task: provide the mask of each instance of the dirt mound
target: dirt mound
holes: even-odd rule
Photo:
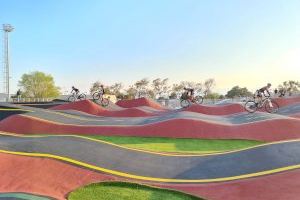
[[[98,114],[106,111],[106,110],[97,104],[92,102],[93,101],[87,100],[82,100],[80,101],[73,102],[65,104],[64,104],[57,106],[52,107],[49,109],[54,110],[75,110],[84,112],[89,114],[98,115]]]
[[[151,107],[157,109],[164,109],[160,104],[155,102],[152,100],[145,98],[138,98],[140,99],[126,100],[121,100],[116,103],[116,105],[126,108],[130,108],[134,107],[145,106]]]
[[[182,138],[194,138],[217,139],[242,139],[266,141],[276,141],[300,138],[300,120],[295,118],[279,119],[268,120],[238,125],[231,125],[219,123],[187,119],[175,119],[151,124],[135,126],[94,126],[72,125],[51,122],[31,117],[19,115],[14,115],[0,121],[0,130],[10,132],[26,134],[77,134],[81,135],[88,134],[95,134],[113,136],[111,135],[126,136],[159,137]],[[18,127],[14,125],[18,123]]]
[[[242,112],[246,112],[241,104],[232,104],[216,106],[211,106],[197,105],[195,104],[183,110],[186,111],[195,112],[210,115],[227,115]]]

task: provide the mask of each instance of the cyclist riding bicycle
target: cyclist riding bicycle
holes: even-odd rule
[[[78,89],[73,86],[72,87],[71,94],[74,94],[74,92],[76,96],[78,96],[79,90],[80,89]]]
[[[104,86],[102,85],[100,85],[99,92],[102,96],[103,95],[105,94]]]
[[[261,103],[262,101],[263,96],[262,95],[269,97],[270,95],[269,89],[271,88],[271,83],[268,83],[267,86],[265,86],[261,88],[258,90],[257,91],[256,97],[257,96],[259,100],[258,103]],[[266,94],[267,92],[267,96]]]
[[[194,96],[194,89],[192,88],[184,88],[186,87],[182,88],[185,90],[184,94],[186,97],[188,99],[192,100]]]

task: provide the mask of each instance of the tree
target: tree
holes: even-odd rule
[[[137,93],[138,92],[134,86],[130,86],[126,91],[126,95],[123,97],[126,99],[134,99]]]
[[[291,80],[287,81],[285,81],[280,85],[278,86],[279,90],[281,90],[285,92],[283,93],[288,92],[289,92],[289,96],[290,95],[294,92],[298,92],[300,89],[300,82]]]
[[[184,85],[182,84],[173,84],[172,87],[170,97],[168,98],[173,99],[174,99],[178,98],[180,94],[181,94],[184,87]]]
[[[163,79],[163,80],[159,78],[158,78],[152,81],[153,92],[155,94],[153,95],[154,97],[158,95],[159,99],[162,95],[167,93],[169,88],[168,84],[168,80],[170,79],[167,78]]]
[[[223,96],[217,93],[210,93],[205,97],[208,99],[213,99],[213,100],[217,99],[221,99],[222,97]]]
[[[155,94],[153,90],[149,89],[146,90],[146,95],[151,98],[154,99],[155,98]]]
[[[93,83],[90,89],[90,94],[92,94],[97,91],[98,91],[98,90],[102,84],[100,81],[97,81]]]
[[[22,96],[24,97],[45,98],[52,98],[56,97],[60,95],[60,91],[59,93],[60,88],[56,86],[53,78],[50,74],[46,74],[42,72],[36,71],[35,71],[28,74],[23,74],[20,81],[19,80],[19,85],[22,89],[23,93]]]
[[[184,88],[193,88],[195,92],[196,93],[200,93],[202,91],[203,87],[202,83],[198,82],[199,83],[195,82],[187,81],[183,81],[181,82],[179,83],[181,84],[173,84],[171,89],[171,93],[169,97],[169,98],[174,99],[179,97],[183,91]]]
[[[212,89],[215,85],[215,80],[213,78],[209,78],[211,79],[208,79],[205,81],[203,87],[204,85],[204,95],[205,97],[211,93],[212,91]]]
[[[226,97],[230,98],[239,97],[246,97],[254,95],[249,91],[248,90],[246,87],[242,88],[238,86],[234,86],[232,89],[227,92]]]
[[[116,97],[121,99],[125,96],[124,95],[121,91],[121,90],[123,87],[122,83],[116,83],[112,85],[109,87],[110,92],[116,96]]]
[[[202,91],[203,87],[202,83],[198,82],[197,84],[197,82],[189,81],[182,81],[180,84],[180,88],[181,86],[183,90],[184,86],[186,88],[193,88],[195,92],[196,93],[200,93]]]
[[[97,81],[93,83],[90,89],[90,94],[92,94],[97,91],[98,91],[101,85],[103,85],[103,83],[99,82],[101,81]],[[104,88],[105,94],[113,94],[113,93],[110,88],[110,86],[106,86],[104,85]]]
[[[149,80],[146,78],[144,78],[138,81],[134,84],[136,91],[137,89],[138,98],[142,97],[143,96],[147,96],[147,87],[149,83]]]

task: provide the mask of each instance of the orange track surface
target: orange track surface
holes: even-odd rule
[[[0,121],[0,130],[10,132],[26,134],[92,134],[111,135],[134,136],[157,137],[188,138],[198,138],[221,139],[245,139],[267,141],[275,141],[300,138],[300,120],[295,118],[285,119],[276,119],[256,122],[238,125],[227,125],[218,123],[214,123],[196,120],[182,119],[177,119],[151,124],[140,126],[86,126],[66,125],[54,123],[38,119],[34,119],[26,116],[18,115],[14,115]]]

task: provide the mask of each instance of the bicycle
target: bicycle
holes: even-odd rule
[[[74,93],[72,95],[68,97],[68,101],[70,102],[74,102],[78,99],[81,100],[85,100],[86,99],[86,95],[84,93],[77,95]]]
[[[275,101],[269,96],[264,95],[265,97],[265,99],[261,100],[258,102],[255,101],[255,97],[254,96],[254,100],[249,100],[245,103],[244,107],[247,112],[252,113],[256,112],[259,108],[260,109],[264,108],[267,112],[272,113],[276,113],[278,111],[279,107],[278,103]]]
[[[93,99],[96,103],[97,101],[104,107],[105,107],[109,105],[109,100],[106,98],[104,98],[102,93],[100,92],[96,92],[98,91],[94,92],[92,96],[93,96]]]
[[[202,104],[203,102],[203,97],[199,95],[195,96],[196,97],[192,96],[188,96],[187,94],[183,93],[180,99],[181,99],[180,103],[183,108],[187,108],[188,107],[193,103],[198,104]]]

